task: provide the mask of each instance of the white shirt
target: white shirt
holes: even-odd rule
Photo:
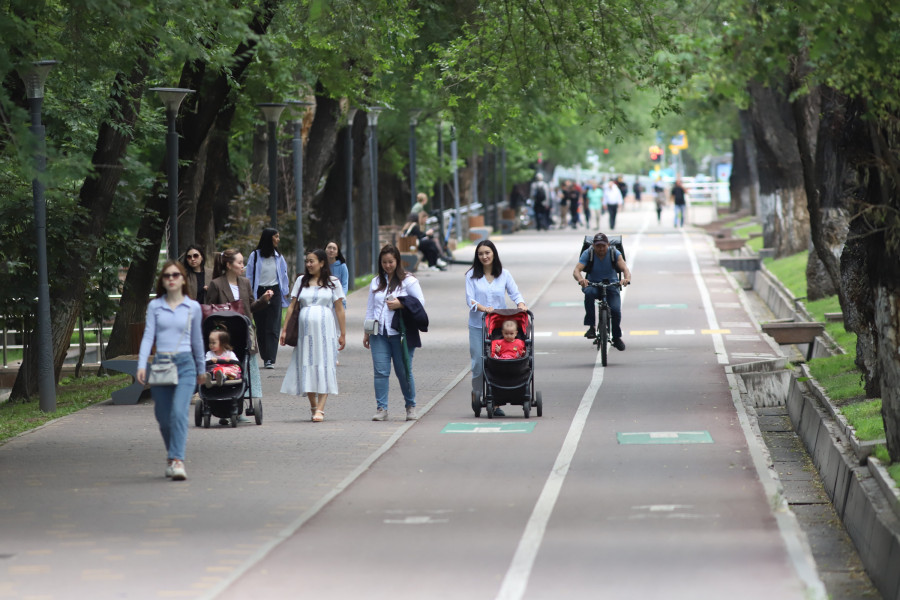
[[[235,301],[240,300],[240,296],[239,287],[238,285],[233,285],[229,284],[230,287],[232,292],[233,297]]]
[[[623,203],[621,191],[615,182],[608,182],[604,191],[603,199],[605,204],[610,205],[619,205]]]
[[[425,302],[418,279],[408,273],[399,287],[392,292],[388,292],[387,288],[377,292],[379,278],[373,279],[370,285],[370,293],[368,299],[365,319],[377,319],[379,323],[379,334],[387,333],[387,335],[397,335],[401,333],[391,327],[395,311],[389,308],[386,304],[387,295],[392,295],[396,298],[403,296],[411,296],[416,298],[424,308]]]
[[[466,277],[466,300],[470,311],[469,318],[469,326],[481,329],[482,325],[482,315],[478,313],[477,305],[499,309],[506,308],[506,295],[508,294],[514,304],[524,303],[524,298],[518,289],[512,276],[507,270],[503,269],[500,275],[494,278],[490,283],[485,276],[477,279],[472,278],[473,271],[469,271]]]

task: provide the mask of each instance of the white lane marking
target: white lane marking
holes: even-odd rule
[[[699,290],[710,329],[715,330],[719,329],[715,314],[708,291],[702,277],[697,258],[687,232],[682,230],[682,236],[684,240],[687,253],[690,260],[692,272]],[[717,333],[711,335],[718,362],[720,364],[728,364],[729,360],[724,344],[723,336]]]
[[[685,330],[665,330],[665,335],[694,335],[696,330],[691,329]]]
[[[449,519],[434,519],[428,516],[409,516],[403,519],[385,519],[382,521],[386,524],[417,525],[430,524],[445,523],[449,522]]]
[[[504,578],[497,596],[497,600],[519,600],[523,597],[550,518],[552,514],[585,426],[590,410],[602,384],[605,371],[601,363],[601,354],[597,353],[591,381],[582,398],[558,455],[526,526],[509,568]],[[635,238],[635,246],[629,266],[633,270],[640,247],[641,239],[649,223],[649,216]],[[624,306],[627,288],[621,291],[622,302]]]

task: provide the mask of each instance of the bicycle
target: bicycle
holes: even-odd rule
[[[611,333],[611,314],[609,305],[607,299],[607,288],[613,287],[621,290],[623,285],[619,282],[609,283],[607,279],[602,282],[596,283],[588,281],[587,286],[598,288],[600,291],[600,298],[594,301],[598,311],[596,323],[596,335],[593,341],[601,355],[601,361],[603,367],[607,366],[608,347],[611,343],[612,338]]]

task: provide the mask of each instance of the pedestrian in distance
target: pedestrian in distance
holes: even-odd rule
[[[473,396],[476,391],[481,391],[483,387],[483,356],[484,352],[483,333],[483,321],[481,313],[490,313],[497,309],[506,308],[506,296],[521,310],[527,310],[524,299],[517,286],[511,273],[503,268],[496,246],[489,240],[483,240],[476,246],[473,264],[466,274],[466,301],[469,312],[468,322]],[[494,411],[494,416],[504,416],[504,412],[497,407]]]
[[[610,246],[608,237],[602,233],[594,235],[592,247],[585,249],[580,256],[572,275],[580,286],[584,295],[584,304],[585,312],[584,323],[588,328],[584,337],[592,340],[596,335],[596,311],[593,304],[599,299],[599,290],[595,287],[588,286],[588,283],[614,282],[619,280],[618,272],[623,274],[621,282],[624,287],[631,283],[631,273],[621,253]],[[618,289],[611,287],[607,289],[607,300],[610,307],[613,346],[622,352],[626,349],[622,339],[621,322],[621,297]]]
[[[617,213],[624,201],[619,185],[614,180],[610,180],[607,184],[604,193],[604,205],[608,214],[610,231],[615,229]]]
[[[205,304],[206,291],[208,287],[208,283],[211,279],[211,270],[206,267],[206,259],[204,250],[197,245],[192,244],[188,247],[183,256],[182,263],[187,273],[188,291],[188,296],[192,299],[196,300],[199,304]]]
[[[664,188],[660,184],[659,179],[654,182],[653,190],[655,197],[655,202],[658,224],[661,224],[661,214],[664,206],[666,205],[667,201]]]
[[[156,284],[156,297],[148,305],[145,320],[145,328],[139,351],[136,381],[142,385],[147,384],[147,367],[151,348],[156,345],[156,355],[154,361],[168,359],[176,365],[178,377],[175,385],[151,386],[151,393],[154,403],[154,412],[167,452],[166,477],[181,481],[186,479],[185,456],[191,397],[196,386],[205,381],[205,366],[201,324],[202,312],[199,304],[187,296],[187,275],[183,266],[177,261],[168,259],[159,273]]]
[[[671,191],[671,195],[673,199],[674,209],[674,227],[683,227],[684,223],[684,214],[686,206],[686,195],[687,193],[683,185],[680,177],[676,179]]]
[[[402,230],[402,237],[415,236],[417,241],[418,248],[422,253],[426,260],[430,269],[436,271],[441,271],[447,268],[448,263],[440,257],[440,251],[438,246],[433,238],[434,230],[427,227],[427,221],[428,215],[424,210],[416,214],[410,214],[407,221]]]
[[[591,222],[592,218],[595,222],[594,226],[595,230],[600,228],[600,222],[603,211],[603,191],[601,186],[595,182],[593,186],[587,191],[587,204],[589,208],[589,214],[587,228],[592,226]]]
[[[236,301],[241,302],[241,310],[246,317],[251,318],[255,312],[266,310],[269,305],[277,302],[273,290],[264,291],[259,298],[254,299],[251,292],[252,286],[250,282],[244,275],[244,257],[237,249],[228,249],[216,255],[213,278],[207,291],[207,300],[209,304],[224,304]],[[251,387],[251,398],[262,398],[261,379],[257,357],[259,353],[258,348],[252,347],[250,351],[249,364],[249,376]],[[226,425],[229,420],[222,418],[219,424]],[[247,419],[242,415],[238,416],[239,422]]]
[[[402,266],[399,252],[395,246],[388,244],[381,248],[378,258],[378,273],[370,285],[365,318],[366,324],[363,340],[364,347],[371,350],[373,363],[376,412],[372,421],[383,421],[388,419],[388,402],[389,382],[392,362],[405,402],[406,420],[417,420],[415,383],[412,372],[412,364],[415,347],[408,345],[404,346],[399,323],[395,318],[395,313],[410,310],[408,304],[418,304],[419,308],[424,308],[425,302],[419,282],[413,275],[406,273]]]
[[[633,194],[636,202],[640,205],[641,199],[641,195],[644,189],[642,185],[638,179],[636,179],[632,187]]]
[[[296,280],[290,294],[291,300],[288,314],[299,309],[297,342],[280,391],[284,394],[297,395],[306,394],[310,404],[311,420],[316,423],[324,421],[324,410],[327,397],[338,393],[336,371],[338,351],[345,348],[346,334],[344,303],[345,295],[339,279],[331,274],[326,251],[318,249],[306,254],[304,274]],[[285,345],[287,322],[281,331],[279,341],[281,345]]]
[[[349,272],[345,258],[342,253],[339,242],[335,240],[331,240],[325,245],[325,250],[328,260],[328,266],[331,274],[339,279],[345,295],[349,292]],[[346,310],[346,298],[342,304]]]
[[[424,211],[426,206],[428,202],[428,196],[424,193],[418,193],[416,197],[416,201],[413,205],[409,213],[418,215],[420,212]]]
[[[549,186],[545,181],[542,173],[536,173],[535,180],[531,185],[530,196],[532,200],[535,217],[535,225],[537,230],[548,230],[550,222],[550,212],[551,194]]]
[[[282,254],[277,250],[280,240],[279,232],[273,228],[265,228],[262,232],[256,249],[251,253],[247,262],[247,275],[250,281],[253,298],[257,299],[268,291],[272,291],[275,301],[269,302],[264,311],[260,311],[253,316],[255,324],[260,356],[266,369],[273,369],[276,362],[279,336],[282,325],[282,309],[289,304],[289,282],[286,262]]]

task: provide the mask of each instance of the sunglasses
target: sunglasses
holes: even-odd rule
[[[163,273],[162,276],[163,279],[176,279],[181,276],[181,272],[169,272],[167,273]]]
[[[197,253],[193,254],[189,254],[188,253],[187,258],[192,259],[196,259],[201,258],[201,254]]]

